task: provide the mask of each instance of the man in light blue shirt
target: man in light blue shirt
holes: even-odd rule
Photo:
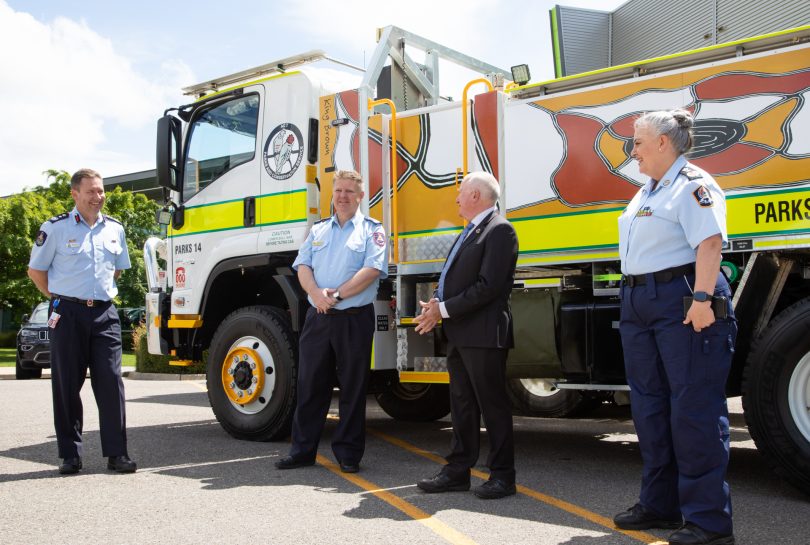
[[[58,470],[63,474],[77,473],[81,469],[83,412],[80,393],[89,365],[93,390],[99,407],[102,454],[108,458],[107,468],[123,474],[136,471],[136,463],[128,458],[125,422],[125,398],[121,372],[122,347],[120,321],[112,300],[118,293],[115,281],[130,264],[123,226],[116,220],[101,213],[105,198],[103,180],[97,172],[90,169],[81,169],[71,178],[71,194],[76,205],[72,211],[55,217],[43,223],[36,237],[29,263],[28,275],[43,295],[51,300],[49,320],[54,418],[59,454],[63,461]]]
[[[313,226],[293,265],[301,285],[307,293],[310,305],[300,337],[297,398],[290,453],[275,464],[280,469],[291,469],[314,464],[321,433],[331,400],[333,378],[336,374],[340,390],[340,419],[331,442],[333,451],[343,472],[357,472],[364,452],[365,440],[365,404],[375,323],[374,303],[380,279],[387,278],[388,245],[383,227],[379,222],[360,213],[359,206],[364,194],[363,182],[358,172],[341,170],[335,173],[332,198],[335,214]]]

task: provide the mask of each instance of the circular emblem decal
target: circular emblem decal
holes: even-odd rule
[[[304,153],[302,136],[300,130],[292,123],[282,123],[272,130],[265,143],[263,155],[263,160],[266,171],[273,178],[277,180],[285,180],[291,177],[297,170],[302,160]]]

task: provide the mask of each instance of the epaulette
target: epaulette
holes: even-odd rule
[[[113,222],[117,223],[120,225],[122,225],[122,223],[118,220],[117,219],[107,215],[103,215],[103,218],[106,220],[104,221],[109,220]]]
[[[314,223],[313,225],[317,225],[324,222],[328,221],[332,219],[331,216],[326,218],[325,218]]]
[[[368,216],[364,216],[364,219],[378,225],[379,225],[383,222],[377,220],[374,218]]]
[[[69,213],[65,213],[58,215],[51,218],[48,221],[52,223],[55,223],[68,217],[69,217]]]
[[[687,179],[691,180],[700,179],[703,177],[702,173],[694,169],[687,166],[683,168],[680,172],[680,174],[684,175]]]

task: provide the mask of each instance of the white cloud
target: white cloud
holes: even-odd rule
[[[112,42],[82,22],[60,17],[48,22],[40,22],[27,13],[16,11],[0,0],[0,74],[0,101],[3,117],[0,126],[0,161],[3,165],[0,181],[0,196],[45,182],[41,172],[49,168],[75,170],[85,165],[108,175],[152,168],[151,157],[143,153],[143,146],[153,149],[152,128],[166,105],[183,102],[178,88],[194,79],[188,66],[180,61],[168,60],[163,63],[156,78],[147,79],[125,58],[116,51]],[[144,134],[130,152],[123,142],[140,133]]]

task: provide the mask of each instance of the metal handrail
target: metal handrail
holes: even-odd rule
[[[397,139],[396,124],[397,114],[395,104],[389,99],[380,99],[374,100],[368,99],[368,109],[371,110],[378,105],[387,105],[391,111],[391,138],[392,142],[390,155],[391,165],[392,194],[391,201],[391,231],[390,235],[393,243],[393,259],[394,263],[398,263],[398,223],[397,225],[398,213],[397,197],[398,189],[398,179],[396,162],[397,158]]]
[[[488,87],[488,91],[493,91],[493,86],[489,80],[482,78],[478,78],[467,83],[463,90],[462,103],[462,168],[463,176],[468,175],[468,141],[467,118],[467,109],[468,105],[467,94],[470,87],[475,84],[480,83],[484,83]]]

